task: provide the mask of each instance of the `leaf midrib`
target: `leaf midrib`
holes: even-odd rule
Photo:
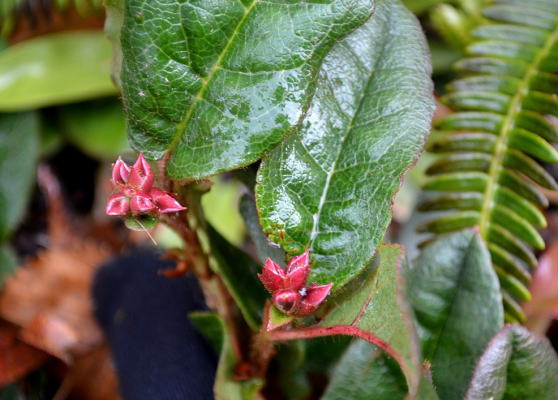
[[[349,122],[346,132],[340,144],[335,158],[330,169],[327,173],[326,181],[317,207],[317,212],[313,214],[313,223],[309,243],[307,247],[313,249],[314,242],[319,232],[318,228],[322,211],[329,192],[329,189],[333,175],[337,172],[337,165],[346,141],[353,129],[355,120],[360,114],[364,103],[364,99],[376,71],[376,66],[384,54],[386,49],[386,41],[384,41],[378,54],[378,56],[370,68],[370,73],[367,79],[365,87],[358,99],[358,107]],[[351,46],[349,46],[350,50],[360,62],[362,62]],[[308,152],[312,158],[313,156]]]
[[[484,195],[484,199],[480,214],[479,225],[480,234],[483,239],[488,240],[488,227],[490,223],[490,216],[495,200],[496,191],[500,174],[503,169],[503,164],[506,151],[508,148],[509,135],[513,127],[518,113],[522,110],[522,106],[524,99],[529,93],[529,84],[534,75],[539,71],[539,67],[541,63],[549,54],[553,46],[558,39],[558,27],[548,37],[544,45],[539,51],[537,55],[526,71],[518,86],[518,90],[513,97],[499,133],[496,140],[496,144],[488,175],[488,183]]]
[[[461,267],[456,282],[457,282],[457,286],[452,297],[450,306],[447,311],[445,320],[438,330],[436,332],[436,341],[432,344],[431,349],[425,356],[425,359],[432,360],[437,352],[441,339],[446,328],[448,324],[448,321],[452,319],[453,314],[453,310],[457,302],[456,300],[459,294],[462,289],[462,285],[463,277],[468,266],[469,255],[475,242],[475,236],[473,235],[470,240],[468,245],[464,253],[465,255],[464,259],[460,266]]]
[[[188,109],[183,119],[177,124],[175,136],[169,146],[168,152],[172,153],[176,147],[181,137],[185,131],[192,116],[199,102],[203,100],[203,97],[211,81],[216,73],[221,67],[221,63],[228,52],[229,48],[234,42],[242,26],[243,26],[251,11],[260,0],[253,0],[248,7],[244,6],[244,14],[238,22],[237,24],[214,64],[206,77],[202,79],[202,83],[200,88],[196,94],[194,100]],[[242,4],[239,0],[239,3]]]

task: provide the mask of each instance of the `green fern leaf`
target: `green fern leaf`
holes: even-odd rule
[[[464,77],[449,84],[449,92],[442,100],[455,111],[436,124],[438,131],[429,145],[429,151],[442,154],[427,170],[429,178],[424,187],[432,194],[419,207],[421,211],[448,211],[444,215],[426,223],[418,229],[436,235],[478,225],[482,237],[487,241],[494,268],[500,280],[507,320],[520,322],[525,318],[518,303],[531,298],[527,287],[531,279],[531,269],[537,264],[532,249],[544,249],[544,242],[537,229],[547,225],[542,211],[549,203],[539,188],[558,189],[556,181],[539,163],[544,162],[558,162],[558,152],[550,143],[558,143],[558,128],[550,122],[549,116],[558,117],[558,2],[554,0],[530,0],[527,5],[520,0],[493,0],[483,11],[486,22],[472,31],[473,43],[467,47],[467,56],[455,65]]]

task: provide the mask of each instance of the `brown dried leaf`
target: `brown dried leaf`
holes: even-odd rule
[[[108,256],[107,252],[97,245],[74,238],[72,242],[61,246],[57,244],[42,253],[35,259],[20,267],[12,277],[6,281],[5,288],[0,297],[0,316],[14,324],[22,328],[21,336],[23,340],[55,356],[67,361],[73,356],[85,353],[102,342],[102,334],[94,320],[92,312],[92,303],[89,290],[95,269]]]
[[[53,400],[60,400],[68,398],[84,400],[116,400],[120,399],[118,384],[114,367],[110,353],[106,346],[102,346],[75,361],[76,362],[63,372],[63,382]]]
[[[102,334],[93,317],[90,289],[95,270],[111,253],[93,240],[81,237],[72,231],[66,211],[63,206],[60,187],[56,179],[47,167],[41,166],[38,172],[38,180],[48,200],[49,206],[49,235],[50,247],[16,270],[15,274],[5,282],[4,290],[0,295],[0,317],[20,327],[19,337],[26,342],[68,362],[74,357],[86,353],[102,343]]]
[[[4,322],[0,322],[0,387],[10,383],[24,376],[38,367],[47,360],[48,354],[24,343],[16,338],[18,329]]]

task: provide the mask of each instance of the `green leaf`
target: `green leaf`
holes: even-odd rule
[[[116,86],[120,89],[122,88],[120,77],[122,66],[122,61],[123,57],[121,43],[121,34],[124,18],[124,8],[125,0],[104,0],[106,15],[104,30],[105,34],[112,44],[112,59],[111,76]]]
[[[382,239],[391,219],[391,201],[399,187],[401,178],[417,158],[429,129],[433,108],[432,89],[427,49],[420,27],[413,16],[399,2],[377,1],[374,17],[335,46],[325,59],[318,81],[318,87],[310,110],[298,133],[291,136],[264,160],[259,172],[256,199],[264,232],[290,254],[299,254],[309,247],[313,265],[310,280],[322,284],[334,282],[337,289],[354,277],[370,260]]]
[[[441,398],[446,399],[462,399],[477,361],[490,339],[503,325],[503,310],[498,279],[491,265],[490,255],[478,233],[468,230],[442,237],[425,248],[411,270],[409,278],[410,286],[409,297],[415,311],[425,359],[430,363],[433,381]]]
[[[208,222],[227,240],[235,246],[242,246],[246,230],[241,215],[237,210],[241,188],[241,184],[235,180],[226,180],[218,177],[212,180],[211,190],[202,197],[201,201],[205,216]]]
[[[240,212],[243,218],[251,238],[254,244],[260,263],[264,264],[267,258],[271,258],[275,262],[284,267],[286,266],[285,259],[285,253],[280,247],[269,241],[267,237],[264,233],[259,221],[256,205],[253,199],[248,195],[244,195],[240,200],[239,206]]]
[[[466,400],[503,399],[516,400],[555,400],[558,392],[558,359],[552,346],[546,338],[538,337],[528,332],[525,328],[513,325],[508,325],[501,330],[491,341],[476,367],[469,389],[465,397]]]
[[[537,229],[547,225],[542,209],[548,206],[548,201],[539,187],[554,190],[557,186],[555,179],[544,168],[544,162],[558,162],[558,151],[554,148],[558,140],[558,129],[547,116],[558,114],[558,64],[555,59],[558,42],[558,7],[555,1],[534,0],[527,4],[518,0],[499,0],[486,3],[482,13],[486,17],[479,20],[479,26],[471,31],[473,42],[467,49],[467,57],[457,62],[457,68],[465,76],[449,84],[449,93],[441,99],[457,112],[443,118],[435,124],[440,129],[429,147],[432,152],[446,153],[428,169],[429,179],[425,186],[426,190],[448,192],[454,199],[475,192],[480,196],[480,204],[476,203],[473,210],[461,200],[455,216],[447,215],[428,224],[427,230],[435,234],[459,230],[466,225],[479,227],[481,237],[487,242],[504,294],[506,319],[520,322],[524,317],[517,302],[530,298],[527,287],[534,258],[533,249],[543,249],[544,241]],[[418,207],[425,210],[450,209],[451,204],[443,197],[438,197],[444,204],[437,206],[431,196],[425,196],[427,204]]]
[[[403,0],[403,2],[408,9],[417,14],[420,14],[426,11],[430,8],[438,4],[445,2],[447,0]]]
[[[126,132],[124,114],[120,102],[114,99],[68,105],[58,109],[62,129],[67,140],[92,157],[99,159],[113,159],[125,152],[129,149]]]
[[[321,400],[403,400],[407,394],[407,386],[398,364],[375,346],[363,340],[355,340],[343,356],[333,373],[332,379]]]
[[[235,367],[239,361],[233,351],[229,337],[230,333],[226,325],[223,320],[218,314],[206,312],[194,312],[188,315],[192,322],[205,337],[212,346],[219,349],[220,357],[214,387],[215,400],[256,400],[260,399],[258,394],[263,385],[262,379],[255,378],[245,381],[239,381],[234,378]]]
[[[257,274],[259,267],[252,258],[228,242],[212,227],[208,224],[207,231],[209,240],[212,251],[211,267],[220,275],[235,301],[239,307],[245,320],[252,329],[256,331],[260,328],[261,322],[261,315],[265,301],[269,296],[257,278]]]
[[[300,341],[292,341],[281,345],[277,350],[277,355],[274,360],[278,368],[277,376],[280,383],[281,391],[286,399],[305,399],[309,397],[312,388],[308,379],[307,372],[304,367],[304,362],[306,354],[307,341],[298,340]]]
[[[34,181],[39,150],[39,134],[38,117],[36,113],[22,113],[18,114],[0,114],[0,238],[5,238],[20,222],[26,210],[32,187]]]
[[[172,179],[205,177],[252,163],[280,142],[301,120],[312,96],[315,78],[323,57],[335,42],[366,21],[373,10],[373,0],[270,1],[248,0],[211,0],[172,2],[160,0],[131,0],[126,2],[122,37],[123,61],[121,78],[125,103],[128,111],[130,134],[133,147],[153,158],[161,158],[165,152],[171,151],[167,172]]]
[[[397,363],[374,345],[360,340],[354,340],[336,367],[322,400],[406,400],[408,392],[404,377]],[[421,379],[419,390],[415,398],[419,400],[438,400],[438,397],[430,381],[424,375]]]
[[[102,32],[90,31],[52,34],[28,40],[10,47],[0,53],[0,112],[17,111],[67,103],[116,94],[116,89],[110,78],[111,47],[109,42]]]
[[[17,266],[17,261],[16,256],[13,251],[9,246],[5,244],[1,244],[0,247],[0,289],[1,289],[6,278],[12,274],[15,270]]]
[[[359,337],[372,343],[386,351],[400,366],[406,379],[411,399],[417,394],[421,377],[421,356],[414,326],[414,318],[405,298],[406,288],[404,279],[405,257],[402,247],[394,245],[381,245],[378,250],[379,264],[370,271],[366,270],[351,282],[344,292],[328,301],[330,308],[325,316],[318,324],[304,328],[277,330],[266,333],[269,338],[275,340],[288,340],[335,335],[346,335]]]

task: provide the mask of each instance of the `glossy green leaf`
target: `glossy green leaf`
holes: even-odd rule
[[[429,129],[433,106],[426,48],[420,28],[413,16],[396,1],[378,1],[373,18],[335,46],[326,58],[318,80],[318,88],[308,115],[298,133],[293,135],[265,158],[259,171],[256,200],[264,232],[290,254],[297,254],[309,248],[313,264],[310,280],[323,284],[335,282],[335,290],[351,279],[368,263],[382,239],[391,219],[391,201],[400,184],[400,179],[418,156]]]
[[[395,245],[383,245],[378,248],[379,261],[377,266],[366,270],[351,282],[341,294],[330,300],[326,306],[327,313],[318,324],[304,328],[278,330],[266,333],[272,340],[288,340],[336,335],[346,335],[359,337],[380,347],[396,360],[404,374],[409,390],[410,398],[414,398],[419,389],[422,369],[420,351],[414,325],[414,317],[405,297],[406,289],[405,274],[406,262],[403,248]]]
[[[259,271],[259,267],[252,258],[228,242],[213,227],[209,226],[207,230],[212,251],[212,268],[220,275],[232,296],[239,307],[243,316],[250,327],[255,331],[259,329],[261,324],[261,314],[268,295],[256,276]]]
[[[109,42],[102,32],[92,31],[90,32],[79,32],[61,33],[42,36],[19,43],[0,52],[0,111],[18,111],[85,100],[115,94],[116,89],[110,78],[111,48]]]
[[[260,224],[255,201],[248,195],[244,195],[240,200],[239,209],[251,238],[255,246],[259,261],[262,265],[266,262],[267,258],[271,258],[275,262],[283,267],[286,267],[285,258],[285,253],[279,246],[269,241]]]
[[[407,399],[407,386],[403,375],[397,363],[374,345],[361,340],[355,340],[346,352],[334,371],[332,379],[321,400],[402,400]],[[419,400],[437,400],[438,396],[431,384],[424,376],[421,380],[419,391],[415,398]]]
[[[114,99],[68,105],[58,109],[61,127],[67,140],[79,148],[85,153],[94,158],[112,160],[129,150],[125,125],[124,113],[120,102]]]
[[[309,104],[320,64],[332,45],[369,19],[373,9],[373,0],[323,0],[318,2],[294,1],[289,2],[273,1],[210,0],[174,2],[159,0],[131,0],[126,2],[122,38],[123,61],[121,78],[125,103],[128,111],[129,129],[133,147],[153,158],[161,158],[165,152],[171,151],[167,172],[171,178],[204,177],[252,163],[280,142],[299,123]]]
[[[228,328],[220,316],[214,313],[194,312],[188,316],[194,324],[206,338],[213,348],[217,348],[220,355],[219,360],[214,387],[215,400],[256,400],[260,399],[259,392],[263,385],[262,379],[256,378],[244,381],[235,380],[235,369],[239,361],[232,348],[230,340],[230,333]]]
[[[522,327],[511,325],[505,327],[492,339],[477,366],[465,398],[467,400],[503,399],[516,400],[555,400],[558,393],[558,359],[554,350],[547,339],[535,336]]]
[[[334,371],[331,381],[322,397],[322,400],[343,400],[347,399],[358,400],[404,400],[407,394],[407,385],[398,364],[392,359],[384,355],[382,351],[375,346],[363,340],[355,340],[346,352]]]
[[[462,399],[472,374],[473,368],[490,339],[503,326],[503,310],[497,277],[491,266],[490,256],[478,233],[467,230],[442,237],[425,248],[411,270],[409,279],[411,283],[409,297],[415,311],[425,359],[430,363],[434,386],[442,399]]]
[[[36,113],[20,113],[18,114],[0,114],[0,238],[5,238],[18,225],[26,210],[33,183],[35,179],[36,167],[39,151],[39,130],[38,117]]]

